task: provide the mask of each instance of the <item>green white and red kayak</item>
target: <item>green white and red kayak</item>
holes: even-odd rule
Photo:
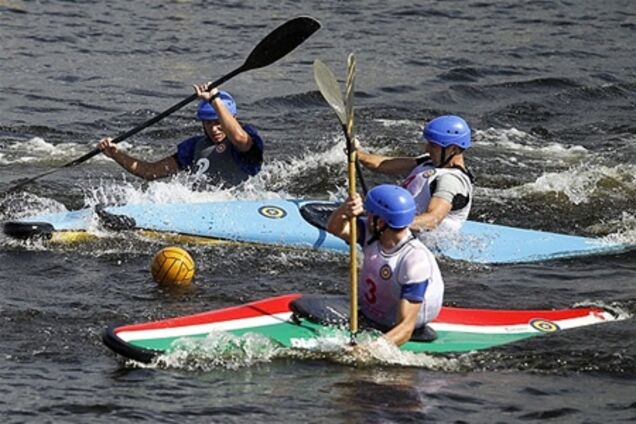
[[[127,358],[147,363],[160,354],[169,353],[175,342],[184,338],[205,338],[211,333],[226,332],[239,336],[249,333],[259,334],[286,348],[305,349],[330,328],[294,315],[289,304],[299,298],[301,294],[288,294],[237,306],[192,315],[152,322],[112,327],[106,330],[103,339],[105,344],[116,352]],[[617,320],[616,316],[598,307],[589,307],[558,310],[497,310],[444,307],[436,320],[429,325],[437,332],[438,338],[431,342],[408,341],[400,348],[406,351],[436,353],[458,353],[490,348],[549,333]]]

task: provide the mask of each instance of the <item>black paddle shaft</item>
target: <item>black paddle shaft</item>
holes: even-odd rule
[[[356,156],[355,164],[356,170],[356,174],[359,180],[361,186],[363,190],[363,195],[364,193],[365,197],[368,192],[367,186],[362,172],[362,168],[359,161]],[[346,124],[342,124],[342,128],[345,135],[346,141],[347,151],[347,155],[349,155],[353,146],[353,140],[350,140],[348,133],[346,129]]]
[[[320,23],[312,17],[302,16],[290,20],[278,27],[265,37],[253,50],[241,66],[208,85],[207,89],[211,90],[243,72],[264,67],[277,61],[295,49],[320,28]],[[193,94],[143,123],[113,139],[112,143],[118,143],[125,140],[133,135],[158,122],[196,99],[197,95]],[[96,148],[88,153],[58,168],[45,172],[20,183],[7,191],[13,191],[40,178],[53,173],[61,169],[75,166],[99,154],[102,151]]]

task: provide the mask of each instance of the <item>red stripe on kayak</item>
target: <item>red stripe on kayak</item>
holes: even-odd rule
[[[433,322],[440,323],[476,325],[504,325],[527,324],[530,320],[537,319],[542,319],[552,321],[557,321],[567,319],[584,317],[593,314],[602,319],[602,309],[594,307],[590,308],[583,308],[556,310],[495,310],[443,307],[439,315]]]
[[[440,323],[483,326],[498,325],[511,325],[526,324],[532,320],[539,319],[554,321],[584,317],[592,314],[603,320],[603,310],[597,307],[555,310],[498,310],[443,307],[439,315],[433,322]],[[113,332],[160,329],[213,323],[278,314],[290,311],[289,303],[300,297],[302,294],[290,294],[256,301],[250,303],[192,315],[145,323],[128,325],[116,328]]]
[[[242,305],[181,317],[139,324],[128,325],[116,328],[113,332],[147,330],[179,327],[228,321],[276,314],[290,311],[289,304],[294,300],[300,297],[300,294],[290,294],[277,297],[265,299]]]

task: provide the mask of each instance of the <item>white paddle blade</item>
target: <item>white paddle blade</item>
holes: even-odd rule
[[[340,88],[335,76],[328,66],[318,59],[316,59],[313,64],[314,74],[314,78],[323,97],[336,113],[342,125],[344,125],[346,121],[346,116],[345,107]]]
[[[345,95],[345,107],[347,128],[347,132],[350,138],[353,138],[354,109],[355,75],[356,77],[356,62],[354,54],[349,54],[347,62],[347,75]]]

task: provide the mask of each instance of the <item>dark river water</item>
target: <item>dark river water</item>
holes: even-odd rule
[[[311,63],[319,57],[343,79],[347,54],[357,54],[356,131],[365,149],[390,154],[417,154],[422,123],[441,113],[463,115],[475,130],[475,147],[468,152],[467,162],[478,178],[472,220],[636,243],[636,9],[632,0],[581,1],[260,1],[38,1],[0,0],[0,217],[2,221],[45,212],[130,201],[175,202],[292,197],[336,199],[344,195],[347,175],[339,122],[316,90]],[[149,367],[124,362],[100,342],[105,326],[188,314],[290,292],[346,294],[348,261],[335,254],[242,247],[189,246],[199,269],[192,288],[183,291],[161,290],[151,279],[147,265],[163,242],[106,231],[99,240],[74,246],[19,243],[0,235],[0,419],[3,423],[40,422],[312,422],[616,422],[636,421],[636,331],[633,318],[546,336],[484,352],[436,357],[407,355],[372,364],[341,359],[255,354],[219,362],[212,352],[197,359]],[[241,119],[258,127],[266,141],[266,165],[260,176],[233,190],[192,191],[186,176],[146,184],[102,157],[42,179],[8,196],[4,192],[21,180],[62,165],[88,152],[100,137],[121,134],[192,93],[190,84],[215,79],[239,66],[259,40],[286,19],[307,14],[319,19],[324,27],[289,56],[266,68],[242,74],[223,86],[235,95]],[[521,265],[483,266],[441,260],[448,305],[489,308],[563,308],[588,303],[614,308],[631,317],[636,311],[636,252],[626,254]],[[176,143],[200,131],[193,103],[122,144],[134,155],[154,160],[173,153]],[[365,175],[370,184],[389,181],[384,175]]]

